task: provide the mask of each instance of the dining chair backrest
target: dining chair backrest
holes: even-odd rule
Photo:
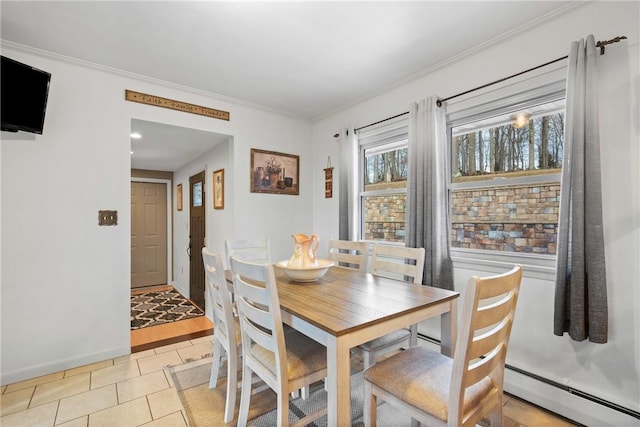
[[[354,269],[361,271],[367,271],[367,264],[369,247],[369,243],[344,240],[331,239],[329,243],[329,259],[334,262],[336,266]]]
[[[270,244],[269,239],[265,238],[264,239],[242,240],[226,240],[225,245],[227,260],[230,266],[230,257],[235,256],[243,260],[249,261],[253,263],[271,263]]]
[[[274,270],[272,265],[251,263],[231,255],[231,265],[235,295],[242,332],[243,363],[250,365],[252,370],[263,379],[265,383],[274,389],[280,389],[280,380],[287,377],[286,350]],[[268,358],[270,366],[275,366],[275,372],[265,367],[265,362],[257,356]],[[261,352],[257,353],[251,351],[257,343],[260,348]]]
[[[522,267],[516,264],[509,272],[487,277],[474,276],[469,279],[464,298],[460,332],[458,337],[452,371],[451,387],[449,397],[449,425],[475,425],[489,406],[488,401],[494,400],[496,406],[501,408],[505,360],[522,277]],[[482,405],[471,408],[465,408],[465,392],[474,386],[487,383],[489,377],[492,387]]]
[[[400,246],[384,244],[375,244],[373,251],[371,274],[410,282],[421,285],[424,271],[425,253],[424,248],[411,248]]]
[[[209,251],[205,246],[202,250],[202,254],[205,270],[207,289],[212,310],[213,320],[215,327],[215,336],[220,337],[224,346],[228,351],[229,343],[236,345],[233,309],[231,300],[231,296],[228,289],[221,257],[220,255]]]
[[[232,304],[232,300],[220,255],[211,252],[205,246],[202,250],[202,255],[205,271],[207,293],[212,311],[214,327],[214,347],[210,380],[210,388],[217,387],[218,374],[222,361],[223,354],[222,349],[227,353],[227,388],[224,421],[227,423],[232,421],[234,416],[237,390],[237,378],[239,349],[238,351],[239,340],[237,324]]]

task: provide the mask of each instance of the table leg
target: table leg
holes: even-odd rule
[[[455,346],[457,337],[457,298],[449,302],[450,310],[447,312],[441,315],[441,353],[453,358],[455,350]]]
[[[351,426],[351,410],[350,405],[351,401],[350,390],[350,348],[344,344],[344,340],[331,336],[328,341],[327,346],[327,358],[328,368],[326,384],[328,395],[328,426]]]

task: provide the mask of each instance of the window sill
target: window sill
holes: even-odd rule
[[[555,267],[556,259],[555,255],[542,255],[523,253],[507,253],[467,249],[451,248],[451,255],[454,268],[466,269],[486,272],[491,273],[498,273],[505,272],[515,264],[521,264],[523,268],[523,277],[532,278],[551,281],[555,281],[556,265]]]

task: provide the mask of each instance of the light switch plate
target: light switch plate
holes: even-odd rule
[[[98,214],[98,224],[101,226],[117,225],[117,210],[100,210]]]

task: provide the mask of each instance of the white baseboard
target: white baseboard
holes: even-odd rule
[[[614,409],[571,393],[562,389],[509,369],[505,369],[504,390],[508,393],[574,421],[587,426],[636,427],[640,425],[640,420]]]
[[[504,389],[507,393],[557,414],[568,419],[586,426],[603,427],[640,427],[640,420],[622,412],[599,403],[569,392],[563,389],[512,369],[505,368]],[[419,345],[429,348],[435,351],[440,351],[439,343],[422,338],[418,340]]]
[[[55,361],[45,364],[35,366],[31,366],[26,368],[8,372],[2,372],[0,379],[0,384],[5,385],[42,376],[61,371],[122,356],[130,354],[131,350],[130,345],[128,347],[101,352],[88,354],[77,357]]]

